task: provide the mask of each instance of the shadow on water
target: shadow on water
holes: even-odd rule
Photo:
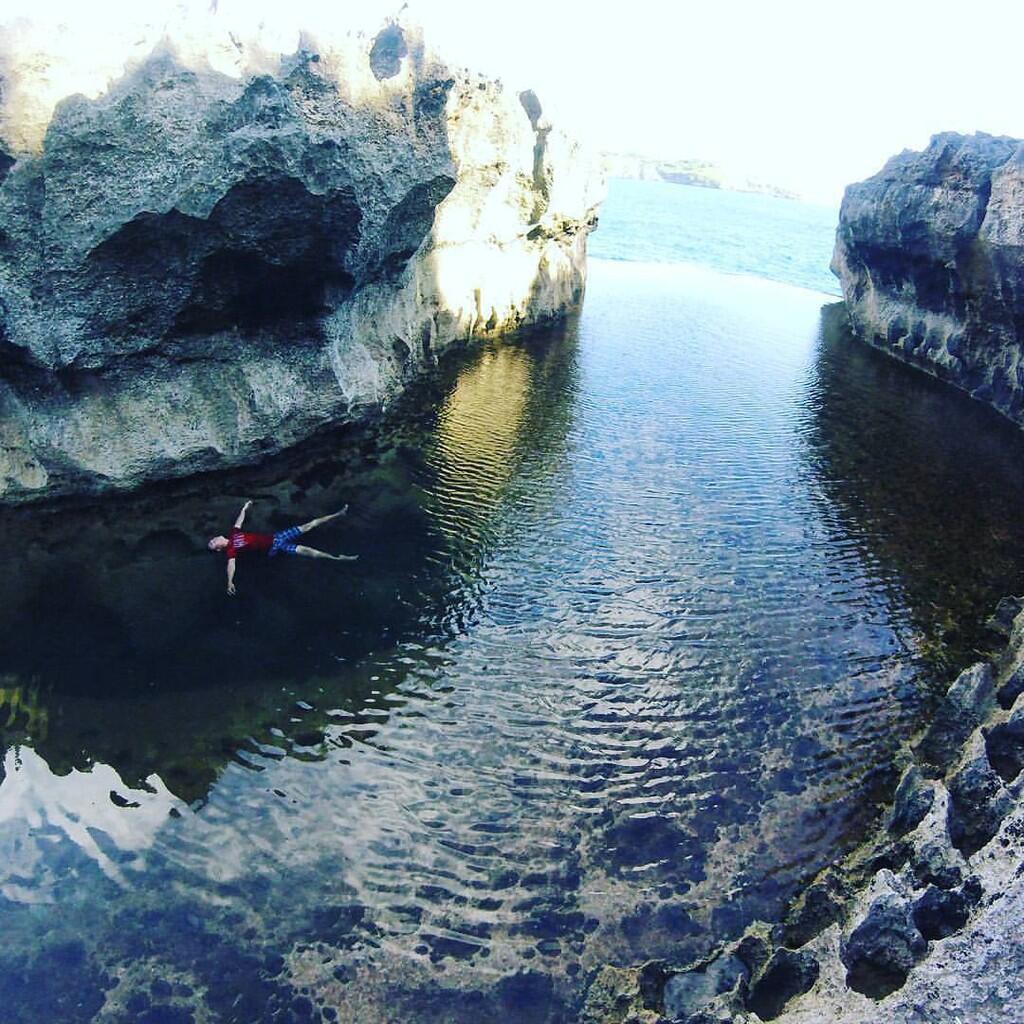
[[[575,321],[557,328],[453,358],[411,388],[383,422],[324,436],[257,469],[177,483],[92,504],[4,511],[0,523],[6,541],[0,592],[6,627],[0,639],[0,739],[30,744],[58,775],[99,762],[112,766],[129,786],[155,773],[188,803],[203,798],[225,763],[250,746],[281,745],[302,756],[316,756],[331,709],[366,727],[360,711],[401,682],[397,669],[384,681],[365,666],[377,656],[410,648],[435,653],[473,617],[481,568],[502,525],[502,499],[522,459],[556,457],[571,413],[566,407],[575,368]],[[235,600],[226,596],[224,558],[206,551],[207,537],[227,530],[245,496],[255,499],[246,527],[271,532],[348,504],[348,517],[308,536],[310,545],[359,555],[359,562],[338,564],[283,557],[240,559]]]
[[[910,616],[912,653],[921,659],[940,687],[993,642],[984,625],[1000,595],[1020,592],[1024,578],[1024,434],[987,407],[857,341],[850,332],[844,306],[838,303],[823,307],[820,342],[807,392],[802,433],[807,468],[819,490],[823,514],[843,539],[856,544],[868,566],[890,584],[892,618]]]

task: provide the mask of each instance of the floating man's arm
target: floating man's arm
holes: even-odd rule
[[[235,529],[240,529],[244,522],[247,511],[253,503],[251,500],[247,500],[243,506],[234,524]]]
[[[236,590],[234,583],[234,577],[236,565],[236,559],[232,558],[227,561],[227,594],[234,597]]]

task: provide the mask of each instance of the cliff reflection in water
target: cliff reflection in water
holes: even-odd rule
[[[808,382],[801,435],[812,486],[820,487],[819,507],[825,521],[833,524],[838,543],[857,545],[866,564],[890,587],[890,615],[895,623],[908,614],[913,631],[906,639],[909,650],[924,659],[941,687],[991,640],[983,627],[999,596],[1020,592],[1024,527],[1024,438],[1019,430],[984,406],[856,340],[850,332],[843,304],[823,307],[820,342]]]
[[[398,656],[384,678],[364,668],[368,659],[398,650],[412,637],[420,649],[437,649],[472,611],[478,570],[501,519],[501,500],[522,457],[558,460],[568,419],[559,411],[572,391],[576,329],[572,321],[539,340],[483,348],[415,386],[383,426],[327,438],[258,469],[176,485],[87,507],[6,511],[0,521],[6,541],[0,592],[6,627],[0,635],[0,741],[29,743],[59,776],[103,762],[134,787],[155,773],[188,803],[202,798],[228,759],[245,758],[247,749],[275,749],[307,757],[323,756],[324,728],[341,714],[360,731],[379,724],[383,696],[401,680]],[[224,595],[224,561],[205,550],[206,537],[226,529],[246,495],[257,500],[246,525],[255,530],[279,529],[349,503],[349,517],[310,538],[310,544],[360,555],[359,562],[338,566],[286,558],[241,560],[238,598]]]
[[[694,269],[594,262],[580,322],[528,343],[487,348],[447,367],[376,434],[334,438],[265,470],[77,512],[9,515],[0,596],[16,627],[0,641],[9,775],[0,788],[6,931],[0,937],[0,997],[48,968],[65,942],[80,943],[75,993],[104,990],[99,979],[116,976],[118,1007],[158,975],[189,986],[196,1018],[291,1020],[281,1006],[308,996],[348,1021],[570,1021],[601,964],[700,958],[755,919],[775,920],[800,883],[858,840],[892,777],[891,754],[920,724],[937,663],[926,661],[928,604],[943,594],[965,637],[977,626],[960,586],[993,604],[1006,581],[959,564],[988,558],[996,540],[973,540],[976,525],[1013,539],[1024,503],[1013,471],[988,464],[1006,499],[985,509],[978,452],[1021,449],[1002,435],[966,444],[935,468],[925,390],[821,329],[821,295]],[[331,567],[289,558],[241,564],[237,600],[224,596],[223,562],[204,550],[206,536],[230,522],[243,496],[257,498],[255,525],[274,528],[350,502],[351,520],[318,536],[321,545],[360,553],[359,563]],[[1005,577],[1021,572],[1022,548],[1007,544]],[[52,1006],[33,1005],[17,1022],[58,1017]]]

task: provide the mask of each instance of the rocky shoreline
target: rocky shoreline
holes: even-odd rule
[[[369,38],[356,33],[294,34],[297,48],[231,24],[213,8],[196,23],[120,25],[103,53],[61,50],[59,40],[21,23],[0,27],[0,501],[7,504],[132,488],[153,481],[258,462],[323,430],[374,416],[453,343],[495,337],[560,316],[579,305],[584,290],[586,241],[603,194],[591,158],[546,119],[538,97],[447,65],[427,49],[418,28],[396,19]]]
[[[851,854],[811,881],[778,924],[756,923],[739,939],[696,964],[649,963],[639,968],[606,967],[591,983],[583,1019],[590,1024],[752,1024],[773,1019],[790,1024],[895,1022],[941,1024],[1000,1022],[1017,1019],[1024,994],[1024,950],[1019,943],[1019,923],[1024,912],[1024,615],[1022,599],[1004,599],[990,625],[1006,636],[1006,644],[994,658],[968,667],[951,685],[929,727],[903,750],[901,780],[879,830]]]

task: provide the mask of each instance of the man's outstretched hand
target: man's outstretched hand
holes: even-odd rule
[[[235,596],[236,592],[236,588],[233,582],[227,585],[227,594],[230,596]]]

